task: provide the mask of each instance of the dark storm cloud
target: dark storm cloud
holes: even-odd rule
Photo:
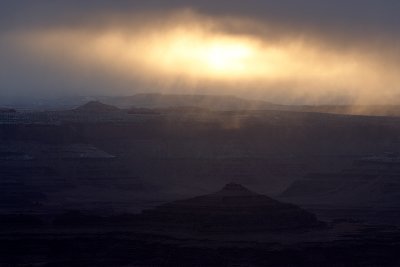
[[[62,0],[40,0],[36,1],[24,0],[3,0],[0,4],[0,29],[4,32],[16,30],[29,30],[33,28],[64,27],[79,27],[84,26],[101,27],[108,15],[124,16],[125,20],[147,12],[166,12],[181,9],[189,8],[201,14],[218,17],[225,16],[247,18],[263,22],[265,26],[257,29],[245,29],[247,35],[251,30],[255,34],[270,35],[272,39],[277,32],[281,35],[295,35],[307,38],[315,36],[321,40],[344,49],[351,49],[354,45],[358,49],[365,46],[385,50],[397,50],[400,38],[400,32],[397,27],[400,23],[400,1],[394,0],[337,0],[333,1],[323,0],[228,0],[210,1],[194,0],[190,1],[178,0],[153,0],[139,1],[121,0],[117,1],[101,0],[94,1]],[[264,31],[268,24],[268,32]],[[238,32],[236,28],[230,30]]]
[[[178,8],[192,8],[207,14],[244,16],[278,22],[295,27],[303,27],[339,29],[343,31],[358,30],[362,32],[370,31],[398,34],[400,2],[396,0],[338,0],[332,1],[324,0],[250,0],[244,1],[240,0],[198,1],[171,0],[167,1],[163,0],[130,1],[126,0],[112,1],[99,0],[95,1],[82,1],[72,0],[66,1],[55,0],[39,1],[23,0],[3,0],[1,3],[0,16],[3,28],[14,26],[28,27],[33,25],[72,24],[78,21],[87,19],[92,13],[107,12],[127,13],[153,10],[160,11],[170,10]]]

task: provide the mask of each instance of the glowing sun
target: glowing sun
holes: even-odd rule
[[[216,43],[210,45],[204,49],[204,62],[210,70],[218,72],[226,72],[235,73],[245,71],[249,62],[248,62],[252,55],[252,49],[248,46],[239,43]]]

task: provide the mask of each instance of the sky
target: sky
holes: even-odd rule
[[[281,104],[400,104],[400,30],[400,1],[394,0],[246,0],[214,1],[186,0],[109,1],[43,0],[1,0],[0,8],[0,97],[4,99],[11,98],[36,98],[97,95],[132,95],[138,93],[169,93],[234,95],[250,99],[260,99]]]

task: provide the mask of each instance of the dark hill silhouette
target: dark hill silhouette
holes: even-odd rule
[[[226,185],[223,189],[215,193],[184,200],[172,202],[158,207],[154,209],[142,211],[141,219],[149,225],[156,224],[165,227],[176,227],[184,229],[190,229],[198,231],[223,232],[244,232],[263,231],[290,230],[302,228],[313,228],[321,225],[314,215],[292,204],[283,203],[266,196],[253,192],[239,184],[231,183]]]
[[[86,112],[112,112],[119,111],[119,109],[117,107],[110,105],[105,104],[98,101],[91,101],[75,109],[75,111]]]

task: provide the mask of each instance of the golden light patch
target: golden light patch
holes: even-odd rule
[[[201,57],[202,55],[206,64],[211,71],[220,72],[227,72],[232,73],[241,72],[246,70],[247,66],[246,62],[251,56],[253,51],[250,47],[242,44],[228,43],[227,44],[221,43],[215,43],[204,49],[203,53],[201,53]]]
[[[302,43],[269,44],[264,40],[258,40],[254,38],[212,32],[205,30],[192,30],[181,27],[162,32],[158,31],[143,32],[131,35],[124,33],[111,31],[89,35],[85,33],[71,31],[59,32],[46,32],[31,39],[30,44],[48,54],[69,60],[87,61],[90,65],[94,62],[101,66],[106,66],[112,71],[123,74],[136,73],[142,73],[150,77],[168,76],[199,80],[203,79],[237,81],[267,81],[291,79],[302,80],[329,80],[335,78],[348,77],[356,72],[365,71],[354,59],[347,56],[325,54]]]
[[[145,60],[148,64],[159,67],[165,72],[186,74],[192,77],[208,77],[215,78],[238,77],[247,75],[252,68],[257,52],[257,47],[248,40],[244,38],[240,38],[221,36],[206,36],[203,34],[193,34],[181,31],[166,37],[164,41],[156,41],[150,47]]]

